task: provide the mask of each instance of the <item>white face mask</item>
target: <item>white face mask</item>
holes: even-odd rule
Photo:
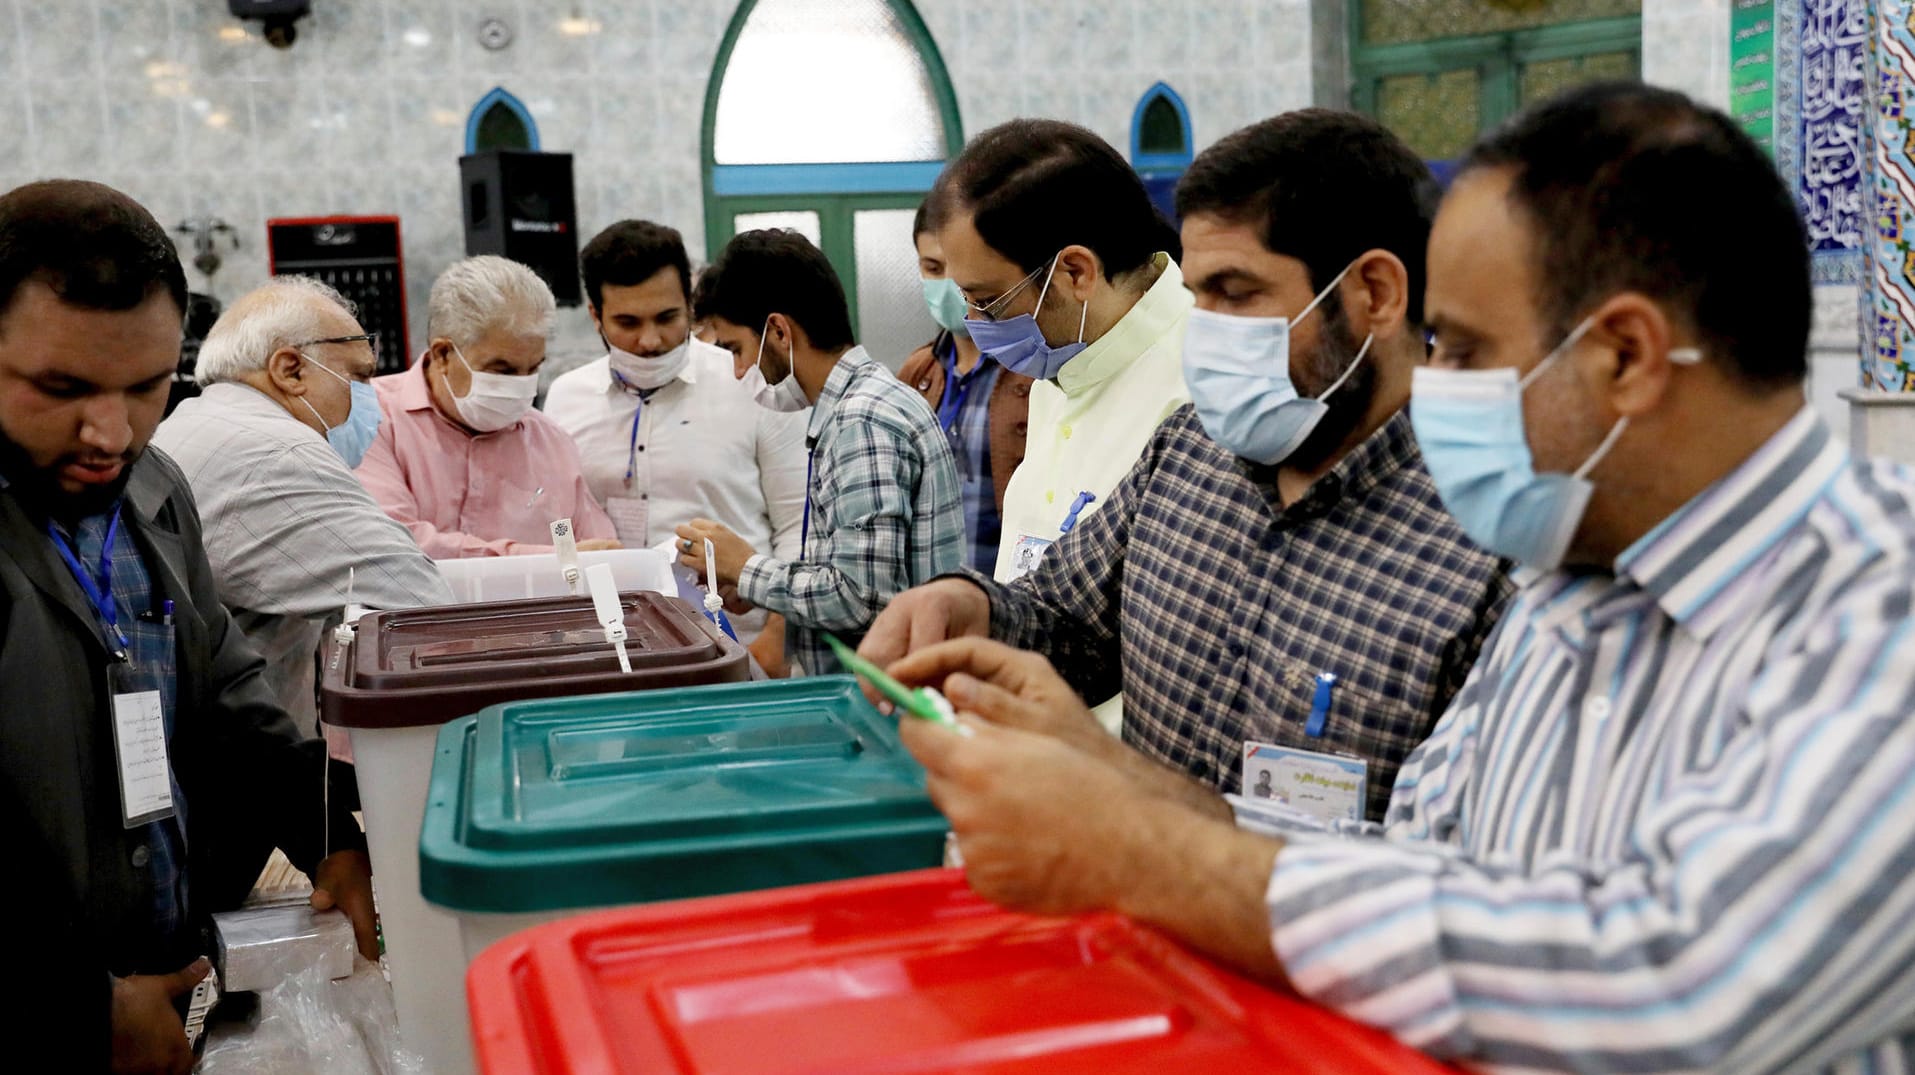
[[[637,389],[648,391],[662,387],[678,377],[689,363],[691,336],[689,332],[681,344],[661,355],[643,356],[612,346],[608,343],[610,368],[621,382]]]
[[[774,412],[791,413],[800,411],[811,405],[797,381],[795,370],[795,353],[788,359],[789,372],[775,385],[768,383],[763,374],[761,365],[769,326],[768,321],[761,335],[757,358],[741,380],[753,393],[754,400],[758,405]]]
[[[536,374],[518,376],[481,372],[474,369],[455,343],[452,350],[471,375],[467,395],[453,397],[453,402],[462,422],[471,428],[483,432],[491,432],[506,428],[522,419],[531,408],[537,393],[538,379]]]

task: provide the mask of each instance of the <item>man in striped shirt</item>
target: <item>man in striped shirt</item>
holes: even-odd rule
[[[1239,827],[1208,820],[1216,803],[1143,770],[1091,734],[1063,684],[1034,658],[970,640],[919,653],[899,667],[911,679],[945,679],[956,704],[983,717],[970,739],[907,722],[906,742],[928,766],[977,888],[1009,904],[1054,911],[1113,906],[1158,924],[1195,946],[1443,1056],[1505,1071],[1909,1071],[1915,1060],[1915,542],[1915,476],[1887,463],[1850,460],[1803,403],[1810,297],[1805,238],[1790,196],[1759,149],[1725,117],[1668,91],[1612,84],[1587,88],[1525,114],[1474,150],[1438,216],[1430,247],[1433,368],[1419,372],[1410,406],[1433,477],[1468,532],[1528,566],[1525,585],[1451,709],[1400,771],[1385,828],[1327,833],[1279,809],[1239,802]]]

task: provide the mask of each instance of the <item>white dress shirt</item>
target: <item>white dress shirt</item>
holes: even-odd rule
[[[782,415],[760,407],[734,377],[732,358],[724,350],[693,339],[685,370],[644,400],[612,379],[608,358],[601,358],[558,377],[548,392],[543,411],[576,439],[588,488],[612,516],[622,542],[629,548],[649,547],[672,536],[678,526],[698,517],[710,518],[737,533],[756,550],[784,560],[797,558],[804,509],[806,469],[805,427],[809,411]],[[741,618],[741,635],[758,632],[762,616]]]

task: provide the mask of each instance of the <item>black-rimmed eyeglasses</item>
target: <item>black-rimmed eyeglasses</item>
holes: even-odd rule
[[[378,332],[368,332],[360,334],[314,339],[295,344],[294,348],[301,348],[325,344],[343,344],[363,341],[367,343],[376,356],[378,352]]]

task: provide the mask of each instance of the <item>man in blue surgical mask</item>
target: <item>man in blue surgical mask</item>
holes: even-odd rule
[[[1069,689],[1032,657],[973,640],[915,657],[990,679],[950,681],[952,702],[981,714],[968,738],[913,720],[901,732],[956,834],[973,884],[1003,903],[1055,913],[1114,907],[1225,961],[1477,1071],[1791,1073],[1906,1070],[1915,1064],[1915,719],[1915,472],[1885,461],[1853,459],[1805,400],[1811,299],[1809,247],[1793,191],[1735,120],[1670,91],[1620,83],[1585,87],[1520,115],[1471,150],[1436,220],[1429,246],[1432,365],[1416,370],[1410,410],[1431,475],[1469,533],[1526,565],[1524,586],[1457,698],[1398,776],[1386,826],[1327,827],[1277,796],[1235,802],[1237,826],[1191,809],[1052,736],[1029,734],[1071,713]]]
[[[969,334],[966,302],[960,289],[948,273],[938,232],[941,222],[935,194],[919,205],[912,232],[928,312],[941,331],[933,341],[911,354],[898,373],[899,380],[917,390],[932,409],[954,452],[960,475],[970,567],[990,576],[997,566],[1007,488],[1025,456],[1033,378],[1004,368],[983,352]],[[1034,564],[1035,552],[1027,547],[1019,555]]]
[[[1006,370],[1032,379],[1023,459],[1006,487],[994,577],[1007,583],[1022,573],[1020,565],[1040,562],[1059,537],[1104,507],[1112,489],[1134,463],[1156,426],[1187,399],[1178,363],[1184,323],[1191,304],[1177,266],[1177,237],[1154,208],[1141,181],[1110,145],[1083,127],[1052,120],[1018,119],[984,131],[945,169],[933,193],[936,233],[944,268],[963,300],[964,329],[980,351]],[[1115,705],[1100,711],[1115,721]]]
[[[1007,585],[978,576],[940,580],[896,600],[867,636],[866,655],[887,662],[952,636],[985,634],[1044,655],[1087,702],[1124,691],[1124,739],[1174,782],[1180,773],[1218,791],[1239,791],[1247,767],[1290,778],[1319,774],[1349,788],[1320,808],[1380,818],[1398,762],[1420,742],[1462,681],[1510,588],[1497,559],[1469,542],[1439,501],[1404,412],[1412,372],[1422,357],[1423,253],[1436,193],[1427,169],[1392,133],[1354,114],[1309,110],[1279,116],[1230,135],[1195,160],[1179,187],[1184,280],[1196,299],[1181,349],[1192,402],[1166,420],[1104,506],[1059,540],[1029,576]]]
[[[387,516],[350,470],[369,446],[382,417],[371,381],[376,359],[373,341],[353,315],[349,301],[327,285],[308,277],[277,277],[234,302],[207,333],[194,370],[204,390],[161,423],[152,441],[179,463],[195,496],[221,600],[267,663],[266,676],[280,704],[306,734],[316,734],[315,657],[325,630],[340,619],[351,577],[353,602],[373,610],[451,603],[447,584],[404,527]]]

